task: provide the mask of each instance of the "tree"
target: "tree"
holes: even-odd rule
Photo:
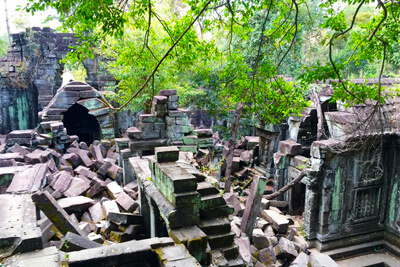
[[[11,46],[11,36],[10,31],[9,20],[7,6],[7,0],[4,0],[5,12],[5,18],[7,31],[8,37],[8,42]]]

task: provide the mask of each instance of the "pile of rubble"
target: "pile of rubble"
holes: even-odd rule
[[[134,181],[122,187],[122,168],[118,166],[118,157],[115,146],[107,141],[101,143],[97,140],[89,146],[83,142],[73,141],[65,151],[50,148],[32,149],[15,143],[12,147],[7,146],[9,139],[15,139],[15,135],[10,135],[6,138],[1,138],[0,169],[1,200],[4,211],[0,225],[0,241],[4,241],[6,245],[0,248],[2,256],[34,250],[49,246],[55,246],[64,251],[70,251],[98,247],[104,243],[123,242],[136,239],[144,239],[142,222],[143,218],[139,215],[137,185]],[[61,124],[56,126],[51,124],[52,133],[59,132],[61,137],[65,130]],[[15,224],[21,224],[21,230],[13,228]],[[35,206],[41,210],[40,215],[36,215]],[[30,230],[27,237],[27,226]]]
[[[302,234],[301,223],[302,225],[301,217],[286,215],[278,207],[285,207],[286,202],[270,200],[262,198],[258,206],[253,203],[246,203],[249,201],[253,202],[255,192],[251,189],[247,201],[243,197],[239,197],[237,193],[226,193],[224,197],[227,203],[235,208],[235,212],[230,216],[231,222],[231,228],[235,235],[235,242],[239,247],[239,253],[241,257],[248,266],[254,266],[258,267],[269,266],[320,266],[333,267],[338,265],[328,256],[320,253],[313,249],[309,249],[308,244]],[[256,218],[253,229],[250,234],[246,234],[246,222],[249,221],[248,216],[255,209],[248,211],[256,206]],[[245,205],[239,200],[244,200]]]

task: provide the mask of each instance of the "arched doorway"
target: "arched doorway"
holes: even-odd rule
[[[73,104],[64,114],[63,123],[67,130],[67,135],[77,135],[81,141],[86,142],[84,143],[91,144],[95,140],[100,140],[101,136],[100,135],[100,127],[98,122],[94,116],[88,113],[88,109],[78,104]]]

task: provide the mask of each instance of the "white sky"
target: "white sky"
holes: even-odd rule
[[[33,17],[31,14],[24,11],[16,11],[17,6],[19,5],[23,7],[27,1],[25,0],[7,0],[7,7],[9,20],[10,28],[11,33],[14,33],[22,31],[21,29],[16,29],[15,25],[13,22],[14,18],[20,17],[26,19],[28,22],[29,27],[38,27],[51,26],[53,29],[61,25],[58,22],[54,21],[46,25],[42,24],[43,20],[50,14],[55,16],[56,12],[51,10],[44,12],[36,13]],[[7,34],[5,11],[4,0],[0,0],[0,35]]]

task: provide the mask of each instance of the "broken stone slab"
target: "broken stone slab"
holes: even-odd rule
[[[5,154],[0,154],[0,160],[8,160],[12,159],[16,161],[17,162],[24,162],[24,156],[23,156],[19,153],[7,153]]]
[[[69,232],[72,232],[82,236],[86,236],[84,232],[79,228],[77,224],[73,222],[71,218],[60,204],[47,192],[37,192],[32,195],[32,199],[35,203],[38,208],[43,211],[43,212],[47,217],[61,233],[65,235]]]
[[[51,185],[51,187],[55,190],[57,190],[63,193],[68,189],[73,177],[72,175],[65,171],[62,171],[60,172],[54,176],[55,179]]]
[[[261,200],[267,183],[267,178],[261,176],[255,175],[252,182],[249,195],[246,202],[246,207],[243,216],[242,215],[241,230],[249,236],[251,236],[260,208],[261,204]]]
[[[92,197],[96,196],[100,194],[106,189],[106,185],[105,181],[103,181],[97,178],[94,178],[91,182],[91,187],[89,191],[88,192],[88,196],[91,197]]]
[[[81,236],[71,232],[68,232],[61,241],[60,251],[61,250],[65,252],[77,251],[81,250],[86,249],[101,247],[102,245],[96,242],[92,241],[86,237]]]
[[[78,178],[73,178],[73,180],[77,180],[77,182],[70,186],[64,193],[65,196],[68,197],[73,197],[77,196],[82,195],[88,190],[90,189],[90,184],[83,180]]]
[[[17,253],[21,253],[43,248],[43,244],[41,228],[37,226],[36,208],[31,199],[29,194],[17,195],[5,195],[0,195],[0,242],[0,258],[4,259],[6,257]]]
[[[32,193],[37,191],[43,186],[45,177],[48,170],[47,164],[37,164],[28,169],[25,170],[14,175],[13,179],[10,185],[7,189],[6,193]]]
[[[113,164],[110,162],[106,161],[105,163],[104,161],[104,165],[103,163],[100,168],[99,167],[96,173],[102,175],[104,177],[105,177],[108,171],[109,171]]]
[[[48,151],[36,150],[32,152],[25,155],[24,158],[25,162],[29,164],[35,164],[42,163],[46,162],[52,158],[52,156],[50,152]]]
[[[60,267],[60,254],[58,250],[55,246],[50,246],[43,249],[35,251],[23,253],[7,258],[4,263],[4,266],[32,267],[44,267],[42,266],[51,267]],[[56,241],[51,241],[54,242]]]
[[[262,216],[269,222],[270,222],[272,227],[279,233],[286,233],[288,229],[289,221],[284,217],[286,216],[281,215],[276,212],[272,210],[265,210],[262,212]]]
[[[15,160],[13,159],[8,159],[4,160],[0,160],[0,168],[6,167],[17,166],[17,164]]]
[[[107,219],[111,221],[116,223],[127,224],[142,224],[143,222],[143,216],[134,214],[127,213],[113,212],[109,212],[107,216]]]
[[[276,248],[277,258],[282,259],[288,259],[292,260],[296,258],[298,256],[298,252],[296,250],[294,245],[291,241],[284,237],[279,238],[279,242]]]
[[[291,264],[290,266],[293,267],[298,267],[309,266],[309,256],[303,252],[301,252]],[[311,266],[313,266],[312,264]]]
[[[208,243],[207,242],[208,239],[206,234],[202,230],[196,226],[188,227],[173,230],[170,231],[170,236],[174,239],[177,244],[184,244],[190,253],[196,260],[200,262],[207,257],[206,252]]]
[[[116,200],[117,204],[121,206],[126,212],[133,212],[138,208],[139,204],[132,199],[129,195],[124,192],[120,192],[117,197]]]
[[[252,243],[256,248],[260,250],[266,248],[270,245],[269,241],[267,237],[261,229],[254,229],[252,233],[252,240],[251,238]]]
[[[95,204],[95,201],[87,197],[81,196],[77,196],[73,197],[65,198],[58,200],[58,204],[67,212],[76,212],[83,211]]]
[[[105,213],[108,217],[108,215],[110,212],[116,213],[119,213],[120,211],[118,207],[118,204],[114,201],[116,200],[105,200],[107,201],[103,201],[102,204]]]
[[[278,151],[283,154],[287,155],[294,156],[301,154],[302,150],[302,145],[292,140],[285,140],[279,142]]]
[[[155,150],[155,157],[157,162],[159,163],[170,162],[174,162],[178,160],[179,158],[179,149],[175,146],[171,146],[167,147],[156,147]]]
[[[276,254],[274,248],[271,246],[268,247],[263,249],[259,251],[259,253],[258,260],[263,264],[266,266],[274,266],[274,265],[276,261]]]
[[[72,252],[69,253],[69,257],[68,264],[71,266],[111,266],[134,265],[138,265],[138,259],[142,259],[144,261],[154,259],[154,249],[160,248],[166,246],[174,245],[172,238],[152,238],[137,241],[135,240],[109,246],[104,246],[97,248]],[[178,265],[181,266],[193,266],[191,265]]]
[[[311,266],[324,267],[336,267],[338,266],[336,262],[329,256],[324,254],[313,251],[309,256],[309,260],[311,264]]]
[[[31,129],[27,130],[15,130],[11,132],[7,135],[7,138],[32,138],[35,133],[35,129]]]
[[[106,175],[114,180],[122,182],[123,169],[120,167],[114,164],[112,164],[112,165],[108,170]]]
[[[105,218],[105,216],[102,205],[100,202],[98,202],[89,208],[89,212],[94,223],[98,223],[99,222]]]
[[[236,215],[243,209],[238,199],[237,194],[228,192],[230,193],[225,193],[223,196],[227,204],[228,204],[234,208],[234,212],[231,214],[234,216]]]
[[[160,90],[159,95],[160,96],[172,96],[177,95],[177,90],[171,89],[169,90]]]
[[[23,156],[24,156],[30,153],[29,149],[28,149],[17,144],[16,144],[11,147],[7,149],[7,153],[18,153],[22,155]]]
[[[120,185],[119,186],[117,182],[113,181],[113,182],[108,183],[106,187],[109,194],[113,199],[116,199],[121,192],[123,192],[123,188]]]
[[[244,261],[248,264],[250,264],[252,261],[252,256],[250,248],[250,242],[248,237],[242,236],[244,237],[236,238],[235,239],[234,243],[238,246],[239,250],[239,254]]]

